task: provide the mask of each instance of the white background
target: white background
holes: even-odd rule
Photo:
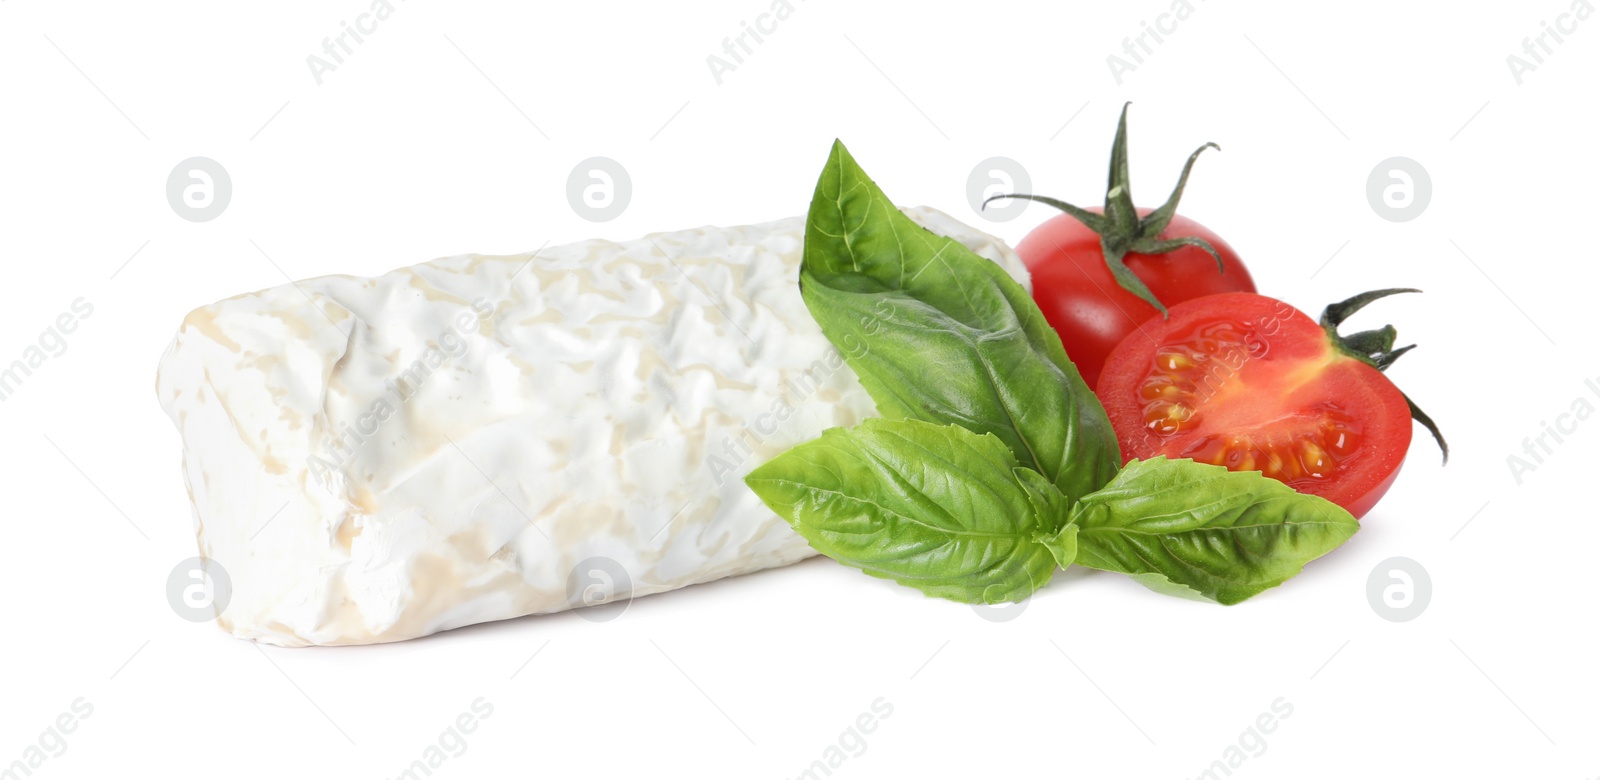
[[[1586,422],[1518,485],[1505,460],[1580,397],[1600,370],[1593,348],[1595,103],[1600,21],[1587,19],[1518,85],[1505,61],[1569,2],[1280,4],[1205,0],[1118,85],[1106,61],[1169,3],[889,4],[805,0],[719,87],[705,61],[769,2],[472,4],[408,0],[318,86],[305,61],[367,2],[0,4],[0,362],[10,363],[81,295],[95,312],[0,408],[0,469],[7,483],[0,576],[5,608],[0,762],[13,762],[80,696],[94,711],[33,776],[395,777],[480,696],[494,712],[435,776],[797,777],[879,696],[894,710],[833,775],[1194,778],[1281,696],[1294,708],[1235,778],[1599,776],[1594,555],[1600,543],[1593,490],[1600,422]],[[1456,455],[1446,468],[1420,428],[1402,478],[1353,540],[1284,587],[1235,608],[1163,598],[1118,575],[1062,573],[1013,620],[998,623],[822,560],[643,599],[608,624],[567,614],[481,626],[384,647],[289,650],[255,646],[174,616],[163,594],[168,570],[196,551],[175,433],[153,397],[154,364],[183,314],[203,303],[313,275],[375,273],[450,253],[526,251],[564,241],[765,220],[803,212],[830,141],[837,135],[898,202],[932,204],[1014,242],[1052,212],[1035,205],[1007,224],[986,223],[967,206],[964,183],[978,160],[1002,154],[1026,165],[1036,191],[1091,204],[1099,198],[1116,111],[1131,99],[1133,181],[1140,204],[1159,204],[1194,146],[1221,143],[1199,163],[1182,211],[1224,235],[1245,257],[1261,289],[1309,311],[1363,289],[1411,285],[1428,292],[1378,303],[1353,326],[1393,324],[1420,347],[1390,374],[1443,425]],[[196,154],[220,161],[233,177],[233,201],[217,220],[195,224],[176,217],[164,194],[169,170]],[[635,193],[623,216],[599,225],[578,218],[565,198],[567,173],[594,154],[625,164]],[[1367,602],[1368,573],[1390,556],[1412,557],[1432,575],[1433,601],[1414,622],[1388,623]],[[1373,166],[1401,154],[1431,172],[1432,202],[1413,222],[1380,220],[1364,193]]]

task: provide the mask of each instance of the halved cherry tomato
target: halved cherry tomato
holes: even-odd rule
[[[1438,436],[1432,424],[1381,371],[1409,348],[1393,349],[1393,327],[1341,337],[1335,328],[1349,313],[1396,290],[1384,290],[1329,307],[1321,324],[1283,302],[1250,293],[1222,293],[1171,306],[1168,318],[1151,317],[1117,346],[1107,361],[1096,390],[1116,431],[1125,459],[1154,457],[1189,458],[1241,471],[1257,470],[1304,493],[1325,497],[1359,517],[1369,511],[1394,482],[1411,441],[1413,413]]]

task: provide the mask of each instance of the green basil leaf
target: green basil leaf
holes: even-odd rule
[[[960,428],[915,421],[873,418],[852,429],[830,428],[818,439],[796,446],[747,474],[745,483],[819,552],[873,576],[890,579],[930,595],[962,602],[994,604],[1021,600],[1049,581],[1057,565],[1049,550],[1034,539],[1046,531],[1053,532],[1064,522],[1066,499],[1042,493],[1034,498],[1019,480],[1016,460],[1001,440]],[[1055,517],[1041,517],[1041,509],[1057,512]]]
[[[1053,535],[1042,536],[1039,540],[1051,553],[1060,568],[1066,568],[1076,561],[1078,553],[1078,546],[1077,539],[1078,529],[1075,525],[1068,523]]]
[[[1175,583],[1162,574],[1155,572],[1140,573],[1131,575],[1133,579],[1156,593],[1199,601],[1211,601],[1199,592],[1185,585]]]
[[[1018,467],[1012,470],[1019,483],[1024,489],[1036,515],[1044,521],[1036,540],[1048,549],[1060,568],[1065,569],[1075,561],[1077,550],[1076,540],[1077,528],[1067,521],[1072,508],[1072,502],[1043,476],[1032,470],[1024,467]]]
[[[1121,459],[1115,435],[1102,408],[1067,357],[1059,339],[1025,289],[996,264],[971,252],[958,242],[929,232],[901,213],[836,140],[816,188],[807,220],[800,288],[813,317],[846,359],[885,417],[953,424],[998,437],[1024,466],[1042,474],[1071,500],[1101,488],[1116,472]]]
[[[1077,527],[1077,563],[1093,568],[1131,574],[1144,584],[1163,593],[1179,594],[1186,590],[1224,604],[1235,604],[1280,584],[1299,573],[1305,564],[1338,547],[1360,528],[1348,511],[1320,497],[1302,494],[1257,472],[1233,472],[1219,466],[1160,457],[1128,464],[1105,488],[1081,499],[1072,512],[1071,523]]]

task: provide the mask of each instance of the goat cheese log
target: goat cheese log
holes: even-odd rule
[[[455,627],[630,598],[791,563],[815,553],[744,486],[743,473],[792,446],[874,414],[874,404],[812,319],[797,289],[804,219],[792,218],[752,226],[685,230],[622,243],[594,240],[513,256],[456,255],[370,278],[326,276],[224,300],[189,313],[160,363],[156,389],[184,444],[183,468],[195,515],[200,553],[227,572],[232,591],[216,622],[238,637],[284,646],[359,644],[406,640]],[[1006,245],[933,209],[907,211],[923,227],[958,240],[1027,285],[1027,272]]]

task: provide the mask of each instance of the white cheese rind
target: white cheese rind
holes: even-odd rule
[[[798,561],[815,553],[741,483],[745,471],[831,426],[850,426],[874,413],[874,405],[811,318],[796,288],[804,225],[795,217],[753,226],[686,230],[627,242],[587,241],[520,256],[452,256],[370,278],[326,276],[232,298],[191,312],[160,362],[156,392],[184,441],[183,470],[195,511],[199,550],[229,573],[233,593],[217,623],[237,636],[285,646],[357,644],[404,640],[460,626],[640,596]],[[908,210],[919,223],[994,260],[1026,286],[1027,272],[1005,244],[930,208]]]

